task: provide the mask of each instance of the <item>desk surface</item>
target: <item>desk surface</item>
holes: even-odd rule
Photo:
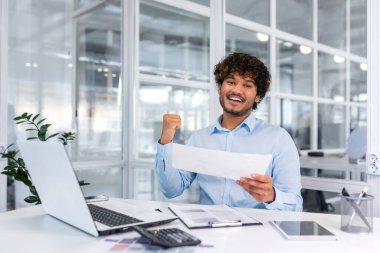
[[[320,253],[327,252],[379,252],[380,236],[380,218],[374,218],[374,233],[367,235],[361,235],[351,234],[340,231],[340,215],[286,212],[239,208],[239,210],[261,221],[263,226],[250,226],[227,228],[199,229],[188,230],[178,220],[161,227],[179,227],[204,240],[215,238],[223,242],[223,251],[218,250],[214,252],[292,252],[316,252]],[[97,246],[106,237],[95,238],[45,214],[40,206],[35,206],[0,214],[0,253],[30,253],[35,252],[44,253],[71,252],[110,252],[102,250]],[[315,220],[338,236],[338,241],[328,241],[324,242],[318,241],[288,241],[268,222],[275,219],[282,220]],[[146,207],[159,208],[164,211],[170,212],[167,208],[168,203],[136,200],[124,200]],[[130,238],[137,235],[134,231],[116,235],[122,238]],[[214,251],[208,248],[207,253]]]

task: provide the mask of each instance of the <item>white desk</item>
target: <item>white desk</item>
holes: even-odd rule
[[[264,226],[251,226],[228,228],[198,229],[189,231],[200,239],[211,238],[217,238],[224,241],[224,252],[238,253],[243,252],[306,252],[310,253],[345,252],[379,252],[380,246],[380,219],[376,218],[374,222],[375,232],[369,235],[361,235],[351,234],[340,231],[340,216],[328,214],[301,213],[285,212],[251,209],[239,209],[245,213],[260,220]],[[0,253],[48,253],[67,252],[74,253],[79,252],[83,253],[90,252],[109,252],[100,250],[96,247],[105,237],[95,238],[55,219],[45,214],[40,205],[0,214]],[[315,220],[337,235],[339,241],[315,242],[288,241],[268,222],[273,219],[296,220]],[[167,203],[131,200],[124,200],[146,207],[154,207],[168,212]],[[162,227],[177,227],[187,230],[180,221],[176,221]],[[131,237],[135,236],[134,232],[128,232],[117,236]],[[213,251],[208,249],[207,253]]]
[[[339,172],[339,173],[343,172],[344,176],[344,179],[348,180],[352,180],[361,181],[361,173],[366,172],[366,168],[365,163],[357,164],[349,163],[347,157],[326,156],[322,157],[309,157],[302,156],[300,159],[301,168],[313,169],[312,177],[318,177],[318,168],[323,170]]]

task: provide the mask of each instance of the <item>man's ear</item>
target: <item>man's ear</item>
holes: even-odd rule
[[[260,96],[256,95],[255,100],[256,103],[259,103],[260,101]]]

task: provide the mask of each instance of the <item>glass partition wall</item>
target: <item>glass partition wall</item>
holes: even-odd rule
[[[154,158],[157,142],[161,133],[162,113],[176,113],[182,117],[182,126],[174,138],[177,143],[184,143],[193,132],[215,121],[218,115],[210,115],[210,91],[216,87],[210,72],[210,51],[214,48],[210,43],[210,19],[212,11],[209,0],[186,1],[144,0],[122,1],[118,0],[98,1],[80,0],[72,1],[54,0],[48,5],[34,5],[14,0],[9,5],[9,142],[26,135],[21,126],[15,128],[11,119],[22,112],[41,113],[52,123],[53,131],[74,130],[78,137],[69,150],[79,179],[88,181],[92,184],[83,188],[85,195],[102,194],[117,197],[164,200],[156,184],[154,170]],[[322,189],[333,199],[340,185],[347,182],[358,187],[366,183],[365,171],[357,164],[349,164],[345,155],[347,139],[354,129],[366,126],[367,117],[366,102],[366,0],[307,0],[303,1],[291,0],[225,0],[225,39],[225,53],[246,52],[255,55],[269,67],[272,75],[272,85],[269,93],[255,113],[257,117],[286,129],[293,139],[301,155],[303,184],[306,189]],[[327,158],[337,159],[343,166],[319,167],[310,162],[307,153],[316,150],[325,152]],[[176,201],[196,201],[200,189],[195,185]],[[128,44],[134,48],[135,59],[125,58]],[[129,6],[134,6],[135,10],[128,10]],[[137,77],[128,79],[130,75]]]
[[[67,14],[73,7],[70,1],[52,1],[47,4],[36,2],[17,0],[8,2],[8,65],[7,81],[8,119],[3,118],[0,120],[7,120],[8,128],[8,144],[13,144],[17,138],[24,139],[31,133],[25,131],[25,126],[15,125],[14,117],[26,112],[35,114],[41,113],[48,123],[52,124],[49,129],[53,132],[60,131],[72,131],[72,104],[73,100],[72,93],[73,64],[72,49],[72,30],[71,23],[67,19]],[[8,209],[25,206],[24,198],[29,195],[28,189],[20,183],[8,180]]]

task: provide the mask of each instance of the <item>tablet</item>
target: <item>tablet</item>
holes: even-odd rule
[[[272,223],[283,235],[286,239],[291,240],[328,240],[330,241],[337,240],[336,236],[328,230],[317,223],[313,221],[272,221]]]

